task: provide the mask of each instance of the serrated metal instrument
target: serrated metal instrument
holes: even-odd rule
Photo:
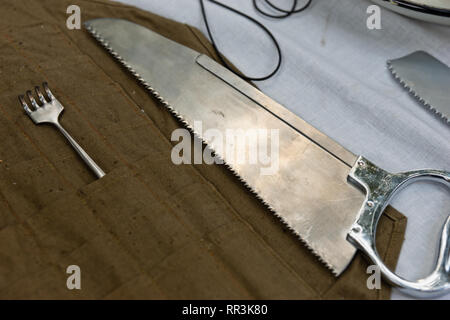
[[[431,111],[450,125],[450,68],[439,60],[424,51],[416,51],[404,57],[387,61],[388,67],[396,80],[413,96],[421,103]]]
[[[338,277],[352,261],[357,249],[361,250],[377,265],[387,280],[412,294],[429,296],[443,294],[450,290],[450,273],[449,250],[450,216],[443,227],[439,255],[435,270],[426,278],[416,281],[408,281],[390,271],[379,256],[376,249],[375,237],[378,220],[391,199],[400,188],[420,179],[431,179],[450,184],[450,173],[440,170],[421,170],[394,174],[387,172],[361,156],[356,156],[273,100],[208,57],[161,36],[146,28],[125,20],[108,18],[89,20],[84,25],[98,41],[119,61],[174,115],[207,144],[266,206],[284,222],[323,263]],[[239,163],[229,158],[230,153],[217,146],[217,141],[205,134],[209,129],[220,131],[250,129],[277,130],[279,136],[278,169],[275,174],[267,175],[260,173],[265,164],[247,162]],[[201,130],[194,124],[201,120]]]

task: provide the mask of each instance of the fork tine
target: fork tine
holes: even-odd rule
[[[40,107],[39,106],[36,101],[32,94],[32,93],[29,89],[26,93],[26,94],[28,97],[31,103],[35,110],[36,110]]]
[[[50,100],[54,100],[54,97],[48,86],[48,83],[46,82],[44,82],[43,85],[45,92],[46,90],[47,95]]]
[[[32,111],[29,107],[25,101],[24,96],[25,95],[19,95],[19,100],[23,107],[26,113],[29,115],[33,112]]]
[[[37,86],[35,87],[35,91],[37,95],[38,96],[41,103],[43,104],[47,103],[46,102],[45,98],[40,90],[40,88],[41,87]]]

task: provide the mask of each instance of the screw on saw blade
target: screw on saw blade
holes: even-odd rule
[[[359,226],[355,226],[357,227],[353,227],[352,230],[352,231],[356,233],[360,233],[362,230],[363,229]]]
[[[365,166],[365,162],[363,160],[359,160],[358,163],[359,166],[364,167]]]

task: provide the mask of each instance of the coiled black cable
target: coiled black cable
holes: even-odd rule
[[[285,10],[274,5],[271,1],[267,0],[264,0],[264,2],[276,11],[283,13],[279,15],[276,15],[270,14],[264,11],[258,6],[257,1],[258,0],[253,0],[253,5],[256,10],[263,15],[264,15],[271,18],[282,19],[288,17],[293,14],[298,13],[303,11],[309,7],[312,1],[313,0],[308,0],[302,7],[298,8],[297,9],[298,1],[299,0],[294,0],[292,8],[289,10]]]
[[[204,4],[204,0],[200,0],[201,12],[206,28],[214,50],[223,65],[233,73],[248,81],[261,81],[269,79],[278,72],[282,63],[282,53],[278,42],[271,32],[261,23],[255,19],[235,9],[215,0],[209,0],[209,1],[226,9],[241,16],[254,23],[258,26],[270,37],[276,48],[278,56],[278,62],[272,72],[264,76],[258,77],[250,77],[236,71],[228,64],[220,53],[209,26],[208,20]],[[278,15],[271,14],[264,11],[258,6],[257,0],[253,0],[253,5],[256,10],[263,15],[272,18],[281,19],[289,17],[293,14],[301,12],[310,6],[312,0],[308,0],[301,8],[297,8],[298,0],[293,0],[293,5],[290,10],[285,10],[276,6],[268,0],[262,0],[275,11],[282,12]]]

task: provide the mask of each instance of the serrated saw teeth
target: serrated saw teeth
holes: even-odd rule
[[[450,107],[444,102],[438,99],[439,96],[449,96],[449,92],[443,92],[443,85],[450,84],[450,72],[447,66],[426,52],[418,51],[401,58],[387,61],[387,66],[393,77],[410,95],[434,114],[448,124],[450,124],[450,114],[446,112]],[[424,74],[436,74],[436,70],[439,75],[435,85],[429,86],[430,79],[425,78]],[[417,86],[417,90],[410,86],[408,82]],[[432,94],[423,90],[429,90],[429,88],[433,88]],[[422,91],[422,94],[416,90]],[[435,88],[437,83],[438,89]]]
[[[192,134],[206,145],[210,145],[208,141],[204,139],[202,135],[195,131],[192,125],[178,112],[172,106],[169,101],[163,98],[157,90],[153,86],[140,76],[138,72],[131,67],[119,53],[115,52],[106,40],[90,26],[86,25],[87,29],[98,42],[122,65],[135,77],[136,77],[139,83],[150,92],[152,96],[158,100],[174,117],[184,124],[184,125]],[[324,260],[323,256],[313,248],[307,239],[304,238],[268,203],[264,199],[259,192],[246,182],[246,181],[238,172],[235,166],[231,163],[226,162],[221,156],[216,154],[216,156],[231,172],[248,189],[272,214],[276,216],[281,223],[295,235],[308,250],[312,253],[337,277],[343,270],[336,268],[331,264]]]
[[[450,124],[450,117],[449,117],[445,114],[432,106],[429,102],[422,98],[415,90],[408,86],[408,85],[397,73],[391,63],[391,61],[388,61],[387,63],[389,71],[390,71],[396,81],[413,97],[420,103],[429,110],[437,116],[449,124]]]

